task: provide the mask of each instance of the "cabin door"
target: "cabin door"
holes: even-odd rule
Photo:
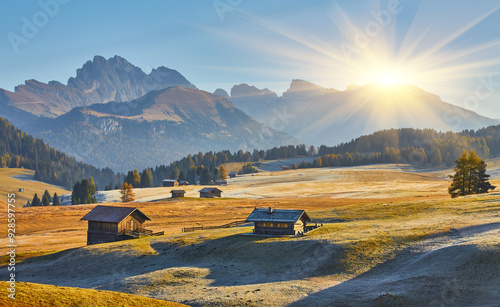
[[[133,230],[134,230],[134,220],[130,220],[130,229]]]

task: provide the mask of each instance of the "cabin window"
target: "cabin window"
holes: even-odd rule
[[[273,227],[273,223],[264,223],[264,227]]]
[[[288,224],[282,223],[278,223],[278,227],[281,228],[288,228]]]

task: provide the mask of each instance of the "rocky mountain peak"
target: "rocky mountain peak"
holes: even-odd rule
[[[277,98],[277,94],[274,92],[266,88],[261,90],[261,89],[256,88],[255,86],[251,86],[245,83],[241,83],[243,84],[236,85],[232,87],[231,92],[231,98],[241,98],[245,97],[262,96],[271,96],[268,98]]]
[[[214,91],[214,95],[221,96],[225,98],[230,98],[229,94],[224,89],[220,88],[219,88]]]

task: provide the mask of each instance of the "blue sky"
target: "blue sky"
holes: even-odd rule
[[[305,79],[326,87],[342,90],[349,85],[390,80],[402,83],[410,83],[441,96],[445,101],[466,107],[486,116],[500,118],[500,15],[499,1],[420,1],[416,0],[364,1],[269,1],[251,0],[163,1],[103,1],[43,0],[39,1],[1,1],[0,87],[10,90],[27,79],[34,79],[45,82],[56,80],[66,84],[68,78],[76,75],[76,69],[98,54],[108,58],[118,54],[148,72],[153,68],[163,65],[177,70],[201,89],[213,92],[216,88],[221,87],[229,91],[232,86],[243,82],[276,91],[280,94],[287,89],[292,79]],[[27,29],[26,21],[34,26],[36,33],[23,31]]]

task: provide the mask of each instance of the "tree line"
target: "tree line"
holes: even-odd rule
[[[97,185],[103,186],[108,182],[118,183],[122,182],[123,178],[121,174],[117,174],[108,168],[99,169],[89,164],[76,161],[73,157],[68,156],[62,152],[54,149],[40,139],[32,137],[18,128],[16,128],[4,118],[0,117],[0,167],[25,168],[35,170],[35,180],[62,186],[68,189],[72,188],[76,182],[85,178],[93,177]]]
[[[53,206],[59,206],[60,204],[60,200],[56,192],[53,196],[52,198],[50,194],[46,189],[41,199],[38,197],[37,193],[35,193],[33,199],[25,204],[24,207],[48,206],[52,205]]]

